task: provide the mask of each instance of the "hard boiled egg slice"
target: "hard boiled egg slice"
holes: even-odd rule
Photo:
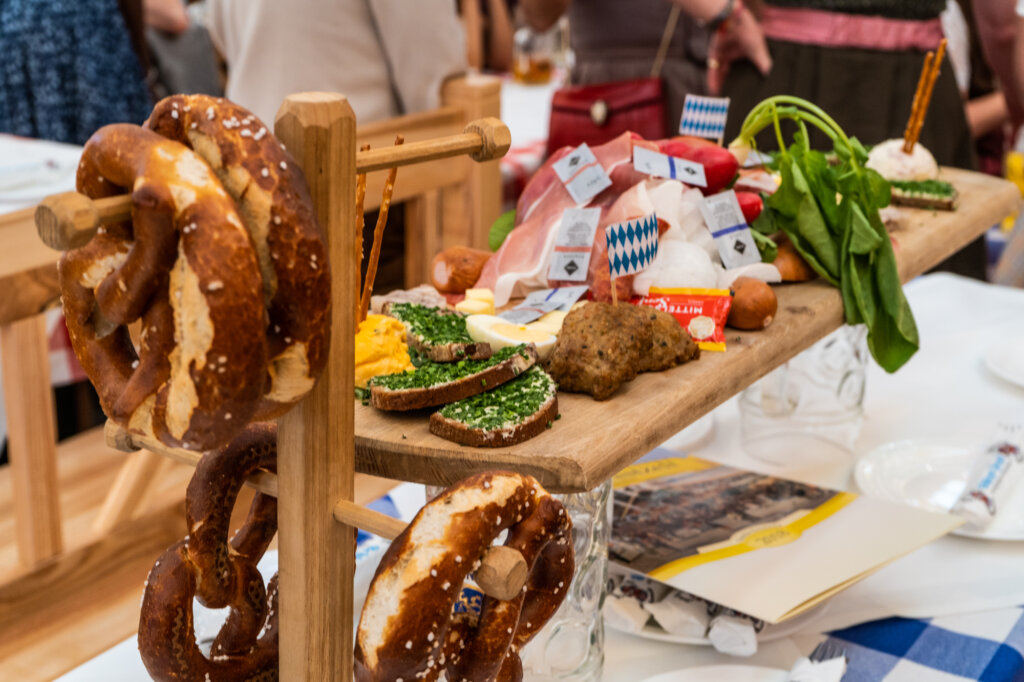
[[[534,343],[541,361],[547,358],[556,340],[555,335],[543,330],[531,328],[526,325],[513,324],[502,318],[496,316],[479,314],[466,317],[466,325],[469,336],[476,342],[485,342],[489,343],[493,351],[525,343]]]

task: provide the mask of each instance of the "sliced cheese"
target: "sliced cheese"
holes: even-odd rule
[[[493,301],[488,302],[476,299],[467,298],[455,304],[455,309],[460,312],[467,314],[480,314],[493,315],[495,312]]]
[[[465,295],[466,299],[478,300],[488,302],[493,306],[494,302],[494,294],[492,290],[487,288],[470,288],[465,291]]]

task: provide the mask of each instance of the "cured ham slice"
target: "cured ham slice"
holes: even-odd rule
[[[565,148],[555,153],[534,176],[526,187],[517,207],[517,225],[508,236],[502,246],[486,264],[475,286],[491,288],[494,292],[496,306],[503,306],[512,296],[523,295],[530,289],[550,286],[547,278],[551,255],[564,209],[577,206],[551,167],[572,150]],[[632,166],[632,149],[636,144],[656,150],[656,145],[628,132],[610,141],[592,148],[594,155],[610,177],[613,184],[591,200],[586,206],[602,208],[602,221],[595,242],[604,242],[602,227],[614,222],[604,214],[632,188],[648,178]],[[647,214],[627,211],[628,200],[615,214],[625,216],[616,220],[635,218]],[[588,275],[588,284],[592,284],[592,275]],[[596,266],[592,257],[591,268]]]

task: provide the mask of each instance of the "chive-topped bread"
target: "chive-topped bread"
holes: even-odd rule
[[[431,416],[429,428],[434,435],[465,445],[483,447],[500,447],[513,445],[532,438],[551,426],[558,415],[556,385],[553,379],[538,366],[533,366],[519,377],[494,389],[448,405]]]
[[[490,344],[475,342],[468,334],[464,315],[456,311],[428,307],[413,303],[391,303],[385,307],[385,314],[398,319],[406,327],[408,344],[434,362],[453,362],[466,359],[485,359],[490,357],[492,350]]]
[[[892,195],[892,200],[894,204],[912,207],[945,210],[952,210],[956,209],[957,191],[950,183],[936,180],[908,181],[890,180]]]
[[[532,344],[504,348],[485,360],[463,360],[447,363],[428,362],[413,370],[375,377],[368,382],[371,405],[381,410],[402,411],[431,407],[455,402],[494,388],[519,376],[536,364],[538,357],[536,349]]]

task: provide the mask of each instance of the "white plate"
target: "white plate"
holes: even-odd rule
[[[984,361],[987,368],[993,373],[1005,380],[1018,386],[1024,387],[1024,345],[1017,337],[991,346],[984,355]]]
[[[948,512],[964,490],[972,459],[972,445],[969,441],[909,439],[890,443],[877,448],[860,458],[854,470],[855,481],[864,494],[934,511]],[[981,539],[1015,541],[1024,540],[1024,490],[1019,489],[985,530],[957,529],[954,534]]]
[[[643,682],[787,682],[790,672],[783,670],[741,665],[714,665],[712,666],[702,666],[663,673],[641,680]]]
[[[805,626],[822,617],[827,610],[828,606],[827,602],[796,617],[775,625],[766,625],[757,636],[758,642],[767,642],[786,637],[799,631]],[[712,646],[711,641],[705,637],[688,637],[670,634],[654,623],[653,618],[638,632],[616,628],[611,622],[606,619],[604,624],[610,629],[652,640],[700,646]]]

